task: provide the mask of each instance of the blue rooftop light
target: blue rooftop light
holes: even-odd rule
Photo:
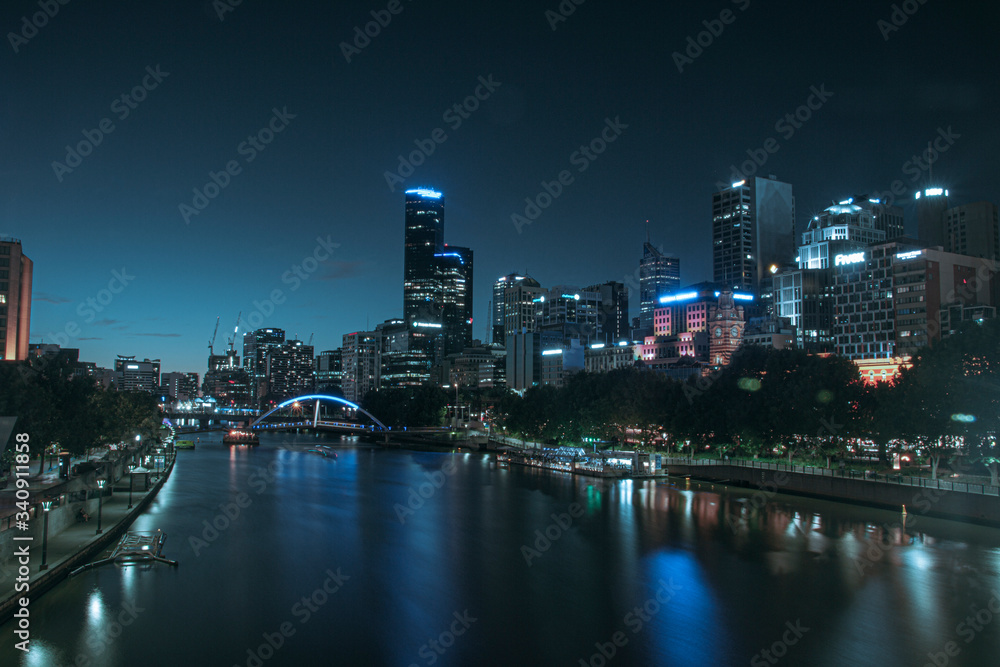
[[[661,304],[666,303],[672,303],[694,299],[698,297],[698,293],[694,291],[682,293],[674,295],[661,297],[659,301]]]
[[[438,192],[434,190],[423,188],[419,188],[406,191],[406,194],[415,194],[427,198],[439,199],[443,196],[442,193]]]

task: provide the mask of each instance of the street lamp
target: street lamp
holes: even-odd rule
[[[49,519],[49,512],[53,503],[53,500],[44,500],[41,502],[44,512],[43,534],[42,559],[40,571],[44,571],[48,568],[47,563],[47,538]]]
[[[95,534],[100,534],[103,532],[102,527],[102,517],[103,495],[103,489],[106,483],[106,480],[101,479],[96,481],[99,487],[99,507],[98,526]]]
[[[133,508],[132,498],[133,488],[133,473],[135,466],[130,464],[129,466],[130,484],[129,493],[129,497],[128,510]]]

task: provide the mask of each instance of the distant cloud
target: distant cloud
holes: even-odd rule
[[[71,303],[70,299],[44,292],[34,292],[32,301],[38,301],[56,304],[60,304]]]
[[[121,326],[116,326],[112,327],[113,330],[120,331],[124,331],[128,329],[128,325],[119,325]]]
[[[85,341],[105,340],[101,337],[81,337],[76,340]]]
[[[133,333],[129,336],[146,337],[155,337],[170,338],[181,337],[181,334],[175,333]]]
[[[333,261],[324,264],[324,272],[316,276],[315,280],[325,281],[343,279],[362,275],[365,262],[361,261]]]
[[[94,321],[94,325],[101,326],[109,326],[113,324],[116,324],[120,322],[119,320],[109,319],[104,319],[100,320]]]

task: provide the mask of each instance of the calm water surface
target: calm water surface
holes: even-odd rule
[[[1000,661],[1000,611],[1000,531],[911,515],[906,520],[892,512],[676,480],[671,482],[609,482],[520,468],[497,468],[490,455],[378,450],[343,441],[336,461],[306,451],[314,436],[272,435],[254,450],[225,448],[217,441],[180,454],[172,476],[134,530],[164,529],[168,536],[164,553],[180,567],[124,568],[109,565],[65,582],[32,604],[33,651],[25,656],[12,649],[11,624],[1,627],[0,665],[57,666],[207,665],[257,667],[284,665],[914,665],[998,665]]]

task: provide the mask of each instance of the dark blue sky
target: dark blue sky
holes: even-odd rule
[[[903,183],[910,230],[912,190],[927,183],[926,172],[907,163],[944,129],[958,136],[934,165],[934,175],[959,202],[998,198],[1000,137],[996,122],[997,7],[988,3],[911,2],[915,13],[885,40],[878,23],[894,12],[889,2],[788,3],[751,0],[629,5],[589,0],[553,30],[545,13],[560,6],[551,2],[459,3],[404,1],[387,26],[347,63],[340,46],[388,2],[244,2],[220,19],[212,2],[73,0],[14,50],[9,32],[21,33],[22,17],[40,12],[37,1],[9,0],[0,8],[2,88],[0,99],[0,234],[18,237],[35,263],[32,343],[80,326],[64,345],[81,348],[81,357],[109,367],[116,353],[163,359],[163,369],[205,372],[206,342],[219,315],[221,348],[239,313],[314,341],[317,350],[339,347],[342,335],[402,314],[403,188],[390,191],[384,175],[439,127],[447,137],[405,183],[446,192],[446,242],[475,249],[475,336],[485,338],[492,281],[509,271],[527,271],[545,285],[618,281],[635,272],[647,218],[654,242],[681,257],[684,282],[710,279],[710,197],[716,183],[773,137],[780,147],[760,170],[794,184],[798,224],[834,200]],[[574,179],[536,220],[517,231],[510,218],[565,169]],[[188,224],[178,209],[232,160],[237,174]],[[115,127],[70,173],[52,166],[104,119]],[[599,136],[608,117],[628,126],[582,173],[573,153]],[[444,113],[491,76],[500,85],[458,126]],[[807,102],[813,85],[833,93],[792,135],[777,122]],[[706,29],[704,21],[723,30],[681,73],[673,56]],[[240,144],[269,125],[275,109],[295,115],[262,151]],[[288,272],[308,258],[327,256],[317,238],[339,245],[303,279]],[[133,110],[119,100],[144,80],[152,88]],[[101,293],[121,269],[134,278],[119,294]],[[268,315],[265,301],[276,289],[285,300]],[[711,24],[726,9],[733,22]]]

